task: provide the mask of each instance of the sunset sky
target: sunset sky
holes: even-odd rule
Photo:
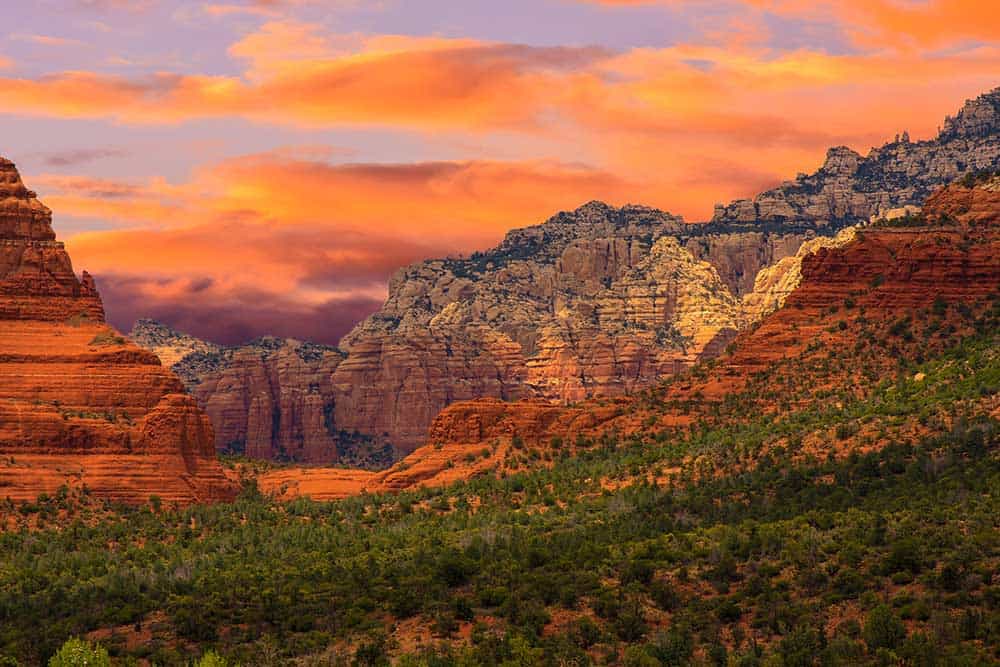
[[[201,2],[157,0],[41,0],[7,4],[0,42],[0,154],[17,162],[25,180],[54,211],[56,228],[80,269],[95,273],[113,324],[128,331],[135,317],[150,316],[202,337],[233,344],[267,333],[335,343],[354,323],[380,305],[392,270],[412,261],[489,247],[507,232],[591,200],[654,205],[696,222],[710,217],[714,203],[747,196],[821,164],[828,146],[845,144],[864,153],[906,129],[914,140],[932,138],[944,117],[970,98],[1000,85],[1000,4],[977,1],[847,0],[827,3],[802,0],[315,0]]]

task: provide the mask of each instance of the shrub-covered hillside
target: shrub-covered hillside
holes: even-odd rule
[[[0,652],[25,665],[43,664],[71,636],[87,636],[105,646],[117,664],[186,664],[212,649],[234,664],[532,665],[603,664],[642,665],[979,665],[1000,661],[1000,299],[963,307],[954,333],[933,332],[934,312],[921,313],[888,342],[900,353],[886,356],[894,370],[870,380],[866,391],[831,392],[829,400],[814,400],[826,383],[847,383],[838,351],[815,349],[762,373],[693,426],[549,445],[534,454],[552,466],[472,479],[449,487],[317,504],[305,499],[280,503],[261,496],[250,479],[237,503],[175,510],[154,501],[144,508],[115,508],[67,493],[3,511],[7,531],[0,535]],[[751,395],[795,386],[808,396],[770,413],[748,410]],[[643,410],[675,409],[649,395]],[[790,367],[798,369],[797,381],[777,384]]]

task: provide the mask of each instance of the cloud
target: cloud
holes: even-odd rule
[[[990,44],[940,51],[881,48],[872,51],[837,53],[807,48],[777,50],[753,31],[770,31],[774,25],[752,19],[722,32],[752,35],[723,45],[690,44],[616,52],[590,47],[534,47],[460,39],[350,33],[330,35],[315,24],[277,19],[266,22],[228,47],[229,56],[244,67],[242,74],[218,76],[163,72],[130,78],[77,70],[33,78],[0,77],[0,108],[9,113],[67,118],[109,118],[132,124],[182,123],[205,118],[241,119],[296,128],[387,130],[420,135],[431,147],[441,143],[488,146],[494,155],[552,155],[561,163],[581,159],[634,188],[631,197],[703,220],[715,202],[754,194],[750,184],[778,181],[794,173],[817,168],[828,145],[845,144],[862,151],[907,128],[914,137],[928,137],[961,99],[996,86],[1000,49]],[[94,204],[68,192],[60,203],[127,220],[142,212],[156,220],[172,219],[182,207],[168,200],[165,183],[157,197]],[[805,2],[753,0],[750,9],[815,19]],[[372,201],[379,201],[380,185],[345,167],[340,178],[357,177]],[[321,162],[334,156],[277,155],[279,161]],[[218,184],[201,180],[211,201]],[[711,167],[714,163],[735,165],[731,172]],[[390,178],[400,178],[405,169],[397,164]],[[247,188],[226,197],[245,196]]]
[[[975,0],[926,0],[919,2],[892,0],[843,0],[836,2],[807,2],[803,0],[752,0],[755,4],[777,13],[802,16],[829,17],[846,25],[860,44],[884,46],[887,39],[890,46],[904,46],[907,42],[924,47],[962,40],[975,40],[994,41],[1000,36],[1000,6]]]
[[[158,4],[158,0],[75,0],[75,5],[78,9],[102,12],[118,12],[123,11],[134,13],[145,12]]]
[[[97,148],[95,149],[73,149],[55,152],[41,153],[37,155],[43,164],[50,167],[74,167],[104,159],[126,157],[131,155],[131,151],[114,148]]]
[[[245,77],[192,75],[163,72],[134,79],[85,71],[68,71],[32,79],[0,77],[0,102],[7,113],[74,118],[113,118],[132,123],[170,123],[193,119],[238,116],[255,120],[315,127],[391,125],[418,128],[483,128],[536,126],[553,92],[577,71],[610,54],[594,47],[537,47],[435,38],[348,35],[332,41],[316,34],[316,27],[294,23],[270,23],[229,48],[233,56],[249,63]]]
[[[107,307],[110,321],[121,330],[128,331],[138,318],[151,317],[192,335],[224,344],[240,344],[264,335],[273,335],[329,344],[334,344],[358,322],[380,308],[383,299],[358,296],[336,298],[308,307],[269,292],[255,290],[219,292],[196,282],[153,281],[141,276],[132,275],[104,274],[96,280]],[[213,300],[210,308],[204,303],[208,299]]]
[[[509,228],[536,224],[558,210],[572,208],[597,196],[621,205],[635,188],[609,174],[583,166],[550,162],[432,162],[408,164],[332,164],[303,158],[301,150],[277,151],[227,160],[198,171],[190,182],[171,185],[159,179],[139,183],[43,174],[29,179],[44,201],[56,212],[56,230],[74,218],[102,219],[117,228],[82,233],[65,239],[76,266],[97,275],[113,324],[127,330],[136,316],[153,316],[185,329],[196,323],[199,335],[228,343],[273,332],[333,343],[360,312],[368,313],[384,300],[389,277],[398,267],[423,259],[464,253],[494,245]]]
[[[251,15],[269,17],[275,17],[280,16],[280,12],[264,4],[254,4],[248,5],[242,4],[220,3],[218,4],[207,4],[203,6],[203,11],[209,15],[218,18],[227,17],[235,15]]]
[[[899,47],[909,44],[926,47],[962,40],[978,40],[990,42],[1000,38],[1000,6],[975,0],[742,0],[732,4],[733,9],[742,11],[762,10],[776,15],[808,19],[827,24],[840,24],[860,46]],[[575,0],[578,2],[625,9],[638,6],[661,5],[699,9],[705,6],[704,0]]]
[[[22,34],[18,33],[9,35],[10,39],[18,41],[28,42],[44,46],[63,47],[69,47],[84,46],[86,43],[76,39],[37,34]]]

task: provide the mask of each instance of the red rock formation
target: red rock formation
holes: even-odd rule
[[[295,341],[281,341],[278,346],[265,348],[250,345],[235,349],[223,368],[202,378],[191,390],[216,426],[216,444],[219,449],[240,452],[251,458],[292,460],[310,463],[334,463],[342,460],[338,450],[338,432],[332,428],[332,399],[329,378],[342,358],[337,352],[320,352],[315,358],[306,358],[301,351],[301,345]]]
[[[90,277],[78,281],[63,245],[55,240],[49,210],[23,185],[13,164],[0,158],[0,462],[0,498],[31,501],[41,493],[52,493],[62,485],[83,486],[99,497],[138,504],[155,495],[168,502],[211,501],[233,497],[235,487],[226,479],[215,457],[210,422],[185,392],[178,378],[162,367],[156,356],[129,343],[104,323],[103,305]]]
[[[23,183],[13,163],[0,157],[0,320],[23,319],[60,320],[82,315],[96,321],[103,321],[103,309],[92,279],[85,272],[81,282],[73,272],[71,263],[62,243],[56,241],[51,225],[51,213]]]
[[[429,442],[391,470],[336,487],[336,494],[393,490],[422,485],[435,485],[494,470],[504,459],[515,436],[531,445],[547,445],[556,437],[569,447],[577,435],[594,437],[611,430],[625,436],[636,431],[689,424],[712,413],[700,408],[751,387],[757,373],[787,359],[809,360],[821,368],[830,350],[851,350],[857,342],[856,318],[861,315],[889,337],[890,324],[908,316],[931,312],[942,299],[953,314],[961,303],[971,306],[1000,291],[1000,183],[1000,179],[974,189],[951,187],[938,192],[927,201],[920,226],[873,226],[860,229],[852,241],[820,249],[801,259],[801,280],[782,307],[736,339],[729,352],[703,374],[682,378],[658,394],[656,406],[646,399],[620,398],[610,402],[585,402],[569,408],[535,401],[507,402],[485,399],[453,404],[439,414],[430,428]],[[760,410],[780,410],[753,391],[741,395],[744,400],[760,402]],[[324,498],[322,472],[310,479],[309,493]],[[882,349],[882,366],[888,374],[895,368],[894,354]],[[834,378],[839,392],[854,385],[851,377]],[[958,318],[953,322],[959,334],[970,329]],[[862,378],[857,388],[863,391],[870,381]],[[264,479],[264,487],[274,488],[271,480]],[[906,345],[901,338],[893,345]]]
[[[364,338],[352,347],[348,356],[337,368],[333,377],[335,423],[339,429],[364,433],[390,442],[405,453],[426,441],[427,427],[441,408],[454,402],[489,396],[512,400],[531,395],[524,384],[525,376],[521,347],[506,336],[484,327],[454,333],[433,328],[423,333],[413,331],[407,336],[391,334],[381,338]]]

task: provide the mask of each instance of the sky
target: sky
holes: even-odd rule
[[[53,211],[55,228],[79,269],[95,275],[112,324],[127,331],[137,317],[151,317],[203,338],[233,344],[268,334],[332,343],[383,302],[391,273],[407,263],[490,248],[510,229],[530,225],[591,200],[652,205],[698,222],[710,218],[714,203],[745,197],[821,166],[827,147],[845,144],[864,154],[906,129],[914,140],[932,138],[943,120],[969,99],[1000,85],[1000,4],[971,0],[503,0],[39,0],[7,6],[0,34],[0,154],[16,161],[26,182]]]

